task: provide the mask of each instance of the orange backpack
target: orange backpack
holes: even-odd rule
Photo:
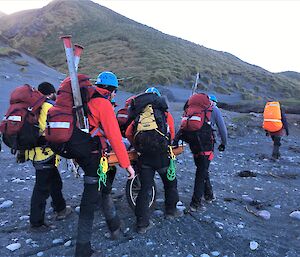
[[[269,132],[276,132],[282,129],[283,125],[281,118],[281,113],[280,106],[279,102],[267,102],[264,109],[263,118],[264,118],[263,125],[264,130],[268,131]]]

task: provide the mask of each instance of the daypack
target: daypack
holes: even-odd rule
[[[91,151],[92,138],[89,133],[86,133],[80,130],[77,125],[75,109],[73,108],[74,104],[70,77],[67,77],[61,84],[58,91],[55,105],[49,109],[47,116],[47,124],[45,132],[45,137],[53,151],[66,158],[84,158],[89,156]],[[90,82],[88,77],[82,74],[78,74],[78,78],[85,116],[87,116],[89,112],[86,104],[93,98],[100,95],[96,90],[96,89]]]
[[[125,137],[125,133],[127,128],[129,124],[128,123],[128,108],[126,107],[119,109],[116,114],[116,116],[119,126],[121,132],[123,137]]]
[[[132,100],[131,105],[128,111],[129,113],[129,119],[135,120],[134,121],[133,129],[134,133],[134,146],[137,151],[143,154],[148,154],[167,153],[170,141],[169,130],[168,125],[166,119],[166,112],[168,108],[167,104],[164,98],[160,97],[155,94],[143,93]]]
[[[264,109],[263,118],[264,118],[263,125],[264,130],[265,130],[269,132],[276,132],[282,129],[283,125],[281,118],[280,102],[267,102]]]
[[[182,117],[181,124],[180,128],[182,132],[181,138],[186,142],[190,144],[191,151],[195,154],[200,152],[211,151],[213,150],[214,138],[213,130],[210,124],[211,115],[212,111],[212,106],[208,96],[202,93],[198,93],[191,96],[185,106],[185,109]]]
[[[39,130],[39,125],[38,121],[41,107],[44,102],[46,101],[46,97],[40,92],[34,88],[27,84],[18,87],[11,93],[10,100],[10,105],[8,110],[5,115],[5,116],[0,125],[0,130],[3,135],[3,141],[7,146],[11,148],[11,152],[15,154],[17,150],[29,150],[35,147],[39,146],[39,139],[40,135]]]

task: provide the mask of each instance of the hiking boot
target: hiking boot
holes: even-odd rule
[[[184,214],[182,210],[176,209],[175,211],[168,213],[166,213],[165,218],[168,219],[173,219],[178,218],[183,216]]]
[[[204,198],[207,203],[211,203],[216,200],[216,198],[213,194],[211,195],[205,195]]]
[[[277,159],[281,158],[280,157],[279,146],[278,145],[274,145],[272,154],[272,158]]]
[[[114,231],[110,232],[110,239],[112,240],[116,240],[120,238],[121,233],[121,229],[119,228]]]
[[[191,203],[189,207],[189,209],[188,207],[185,211],[185,213],[189,213],[194,212],[201,211],[201,212],[206,210],[206,207],[201,203],[197,205],[196,205],[192,203]]]
[[[154,224],[150,219],[149,224],[150,225],[141,227],[137,226],[137,233],[142,234],[144,234],[155,225]]]
[[[58,220],[63,220],[72,213],[72,209],[71,206],[66,206],[65,209],[64,209],[61,211],[56,213],[55,219]]]
[[[43,224],[38,226],[32,225],[31,224],[30,231],[30,232],[37,233],[42,233],[51,231],[51,230],[56,228],[56,226],[44,222]]]
[[[94,250],[91,247],[91,246],[90,242],[86,243],[77,243],[76,246],[75,253],[75,257],[101,257],[103,256],[100,251]]]

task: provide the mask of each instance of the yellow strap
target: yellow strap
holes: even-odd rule
[[[176,160],[176,157],[173,151],[172,146],[168,146],[171,159],[174,160]]]
[[[108,170],[108,161],[107,157],[103,156],[102,156],[100,160],[101,171],[104,173],[106,173]]]

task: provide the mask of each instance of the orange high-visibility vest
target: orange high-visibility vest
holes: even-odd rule
[[[279,102],[267,102],[264,109],[263,117],[264,119],[263,124],[263,128],[267,131],[272,132],[276,132],[280,130],[283,126],[283,124],[281,118],[281,113],[280,106]]]

